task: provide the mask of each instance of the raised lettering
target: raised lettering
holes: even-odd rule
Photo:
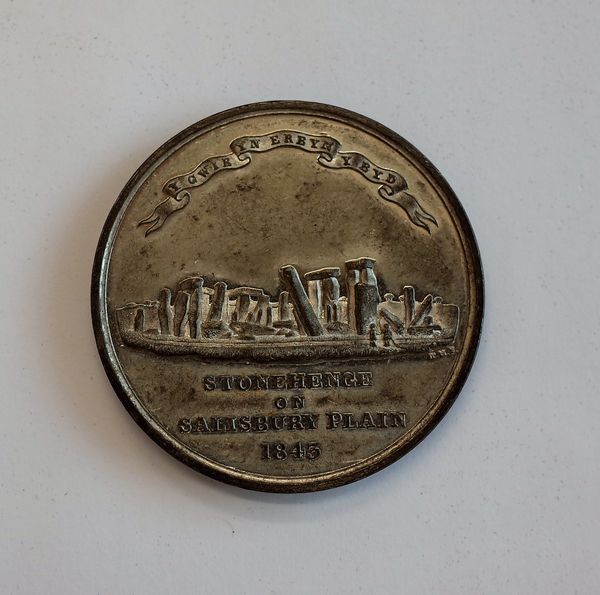
[[[336,428],[342,423],[343,417],[340,412],[331,412],[326,414],[328,422],[327,425],[328,429],[332,429]]]
[[[240,390],[245,391],[249,390],[252,386],[252,382],[250,378],[246,376],[241,376],[238,380],[238,385]]]
[[[183,433],[187,433],[191,432],[192,428],[191,420],[187,418],[181,418],[178,423],[178,427],[179,431]]]
[[[280,409],[280,410],[286,408],[288,403],[286,398],[284,397],[277,397],[279,398],[275,399],[274,404],[275,408]]]

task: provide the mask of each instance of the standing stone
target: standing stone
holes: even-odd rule
[[[224,324],[224,315],[227,285],[223,282],[220,281],[214,284],[214,292],[212,301],[209,310],[207,318],[207,323],[214,327],[215,325]]]
[[[432,303],[431,315],[433,319],[433,324],[441,324],[439,322],[442,318],[443,304],[443,300],[441,296],[435,296]]]
[[[415,296],[414,287],[410,286],[405,286],[403,290],[404,301],[405,311],[405,327],[409,328],[413,322],[415,315]]]
[[[369,285],[362,283],[358,283],[355,288],[356,304],[355,312],[356,318],[356,330],[359,335],[366,335],[373,324],[373,329],[377,320],[377,309],[379,293],[376,286]]]
[[[279,293],[277,311],[278,312],[277,319],[272,322],[272,326],[276,328],[285,328],[289,329],[293,328],[294,324],[292,317],[292,307],[289,301],[289,291],[282,291]]]
[[[323,310],[321,279],[307,279],[308,298],[311,305],[315,313],[318,318],[322,318]],[[306,280],[306,274],[305,277]]]
[[[324,311],[326,320],[328,323],[339,322],[339,310],[340,286],[337,277],[333,276],[322,279],[323,301]]]
[[[269,300],[269,296],[265,295],[261,295],[257,297],[256,304],[252,313],[251,322],[264,326],[269,325],[269,316],[272,323],[272,314],[270,317],[269,314],[270,307]]]
[[[250,295],[243,293],[237,297],[235,308],[232,317],[233,320],[242,322],[247,320],[249,313],[251,300]]]
[[[318,318],[327,323],[332,322],[337,314],[339,295],[339,283],[337,280],[341,273],[339,267],[327,267],[308,272],[304,276],[308,286],[308,297]]]
[[[411,325],[416,326],[422,323],[426,326],[428,326],[426,319],[431,317],[429,316],[430,314],[433,302],[433,296],[429,293],[420,303],[416,308],[414,316]]]
[[[173,335],[173,312],[171,302],[171,290],[166,287],[159,292],[159,300],[158,313],[160,330],[161,334],[169,335]]]
[[[199,278],[196,283],[193,293],[191,295],[190,304],[189,321],[190,337],[198,339],[202,337],[203,298],[203,279]]]
[[[270,301],[268,300],[266,308],[266,326],[271,327],[273,326],[273,310]]]
[[[361,335],[368,334],[372,324],[374,325],[377,320],[377,309],[380,299],[377,281],[374,271],[375,260],[368,257],[364,257],[357,259],[345,262],[348,271],[349,298],[353,294],[352,307],[356,332]],[[349,290],[352,283],[353,290]]]
[[[183,291],[178,291],[176,294],[174,304],[174,329],[176,336],[185,336],[186,329],[188,325],[188,320],[190,305],[190,293]]]
[[[284,322],[291,321],[291,316],[289,304],[289,292],[283,291],[279,293],[278,307],[279,321]]]
[[[135,315],[134,324],[134,330],[138,332],[144,332],[145,328],[145,316],[143,308],[138,308]]]
[[[352,269],[347,271],[347,279],[346,277],[348,295],[347,306],[347,311],[348,325],[353,331],[357,332],[356,311],[356,287],[359,281],[360,277],[359,271],[355,269]]]
[[[323,334],[323,329],[313,309],[299,277],[297,270],[291,264],[280,268],[280,277],[290,296],[295,307],[295,311],[299,324],[309,336],[319,336]]]
[[[188,328],[181,332],[182,336],[189,330],[189,336],[192,338],[201,338],[202,334],[203,303],[204,297],[203,287],[204,281],[202,277],[192,276],[184,279],[177,284],[177,291],[184,291],[190,294],[189,308],[188,313]]]

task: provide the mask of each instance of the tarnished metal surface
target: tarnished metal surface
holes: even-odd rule
[[[191,126],[155,152],[127,184],[109,217],[100,241],[93,275],[92,308],[98,346],[109,377],[127,409],[150,436],[180,460],[213,477],[248,488],[287,492],[318,490],[354,481],[396,460],[429,432],[455,399],[473,360],[481,326],[483,289],[480,263],[472,231],[455,195],[434,167],[405,140],[373,121],[341,109],[305,102],[271,102],[232,109]]]

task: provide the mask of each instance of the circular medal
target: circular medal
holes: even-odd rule
[[[469,222],[449,185],[423,155],[400,136],[368,118],[329,105],[283,101],[247,105],[215,115],[189,127],[162,146],[134,174],[115,203],[102,232],[93,271],[92,310],[98,349],[112,385],[134,419],[158,444],[186,464],[214,478],[246,488],[277,492],[315,491],[360,479],[395,461],[427,435],[452,404],[466,378],[476,352],[483,310],[483,282],[478,250]]]

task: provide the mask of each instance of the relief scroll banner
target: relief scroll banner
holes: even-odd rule
[[[237,138],[230,143],[231,153],[205,159],[191,171],[168,180],[163,187],[163,191],[167,198],[156,207],[152,214],[140,221],[138,225],[147,225],[145,236],[159,229],[171,214],[186,207],[191,198],[189,190],[205,184],[216,174],[229,169],[237,169],[249,165],[252,161],[252,153],[260,153],[279,148],[294,148],[318,154],[317,161],[322,166],[333,169],[350,169],[360,174],[369,181],[379,186],[378,190],[380,197],[401,207],[406,213],[412,223],[430,232],[429,222],[437,226],[435,218],[423,209],[416,198],[407,192],[408,185],[404,177],[396,171],[378,166],[360,153],[341,151],[341,143],[332,137],[325,135],[313,135],[291,130],[280,130],[260,136],[249,136]]]

